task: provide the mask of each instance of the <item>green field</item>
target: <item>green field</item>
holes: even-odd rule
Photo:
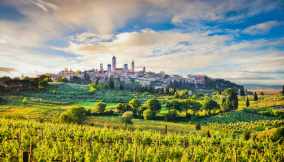
[[[284,97],[277,95],[260,96],[258,101],[251,101],[250,107],[245,107],[245,97],[239,97],[239,106],[237,110],[201,117],[193,116],[170,122],[162,120],[167,111],[164,101],[174,98],[172,96],[160,95],[143,92],[134,92],[123,90],[101,89],[89,94],[87,85],[82,85],[67,83],[53,83],[45,90],[29,92],[24,92],[17,94],[8,94],[2,97],[8,102],[0,105],[0,161],[22,161],[26,153],[33,161],[280,161],[284,161],[283,116]],[[75,107],[83,107],[90,110],[100,101],[107,103],[106,110],[114,110],[118,103],[127,103],[130,99],[137,98],[141,103],[153,97],[158,98],[162,104],[161,111],[157,114],[159,118],[152,120],[145,120],[138,118],[133,119],[131,125],[126,125],[121,122],[121,114],[117,113],[109,115],[91,115],[81,124],[68,124],[57,121],[61,113]],[[195,99],[201,103],[205,102],[203,97]],[[184,112],[179,112],[179,116],[184,116]],[[197,129],[198,122],[202,128]]]

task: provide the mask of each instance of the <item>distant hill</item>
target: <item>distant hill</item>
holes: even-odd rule
[[[268,90],[281,90],[282,86],[283,85],[272,85],[258,84],[243,84],[245,88],[253,90],[261,90],[259,89]]]

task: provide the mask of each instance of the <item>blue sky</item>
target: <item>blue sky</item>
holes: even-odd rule
[[[48,72],[57,72],[67,67],[77,70],[85,70],[99,67],[99,63],[109,63],[113,55],[117,56],[119,64],[129,63],[134,59],[138,68],[146,66],[148,70],[157,72],[164,71],[171,74],[204,74],[211,77],[224,78],[239,83],[284,84],[284,24],[284,0],[257,0],[253,1],[241,0],[207,0],[202,1],[194,0],[181,0],[177,1],[167,0],[84,0],[80,1],[74,0],[0,0],[0,76],[6,76],[35,75]]]

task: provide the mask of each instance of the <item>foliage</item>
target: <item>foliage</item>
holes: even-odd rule
[[[244,88],[242,88],[238,91],[240,91],[240,96],[245,96],[246,95],[245,92]]]
[[[251,132],[250,131],[246,131],[245,133],[244,131],[244,138],[245,140],[249,140],[251,136]]]
[[[270,127],[276,131],[278,125],[283,124],[283,121],[271,121],[248,123],[216,124],[202,125],[202,130],[198,131],[194,130],[194,125],[188,125],[184,128],[190,128],[191,132],[184,134],[182,132],[176,133],[171,133],[171,128],[168,127],[168,134],[163,134],[158,131],[122,129],[102,128],[92,126],[71,124],[45,123],[41,123],[29,120],[22,120],[0,119],[0,141],[1,161],[22,161],[22,156],[24,151],[31,151],[31,157],[33,161],[98,161],[102,162],[117,161],[212,161],[216,162],[229,161],[283,161],[283,143],[276,141],[272,141],[270,137],[265,136],[256,140],[252,140],[244,141],[243,136],[244,132],[248,130],[255,134],[255,127],[262,126],[269,128]],[[209,129],[211,138],[208,138],[208,131]]]
[[[89,112],[84,108],[82,107],[75,107],[70,109],[69,109],[62,113],[60,116],[61,121],[71,123],[81,123],[85,121]]]
[[[94,113],[104,113],[106,107],[106,103],[102,102],[97,102],[94,107],[94,108],[91,109],[91,112]]]
[[[89,84],[88,85],[88,91],[90,94],[94,94],[96,92],[97,88],[96,84],[92,83],[91,83]]]
[[[122,122],[126,124],[124,125],[131,124],[132,124],[133,112],[131,111],[127,111],[123,113],[122,116]]]
[[[149,120],[154,119],[156,115],[155,112],[150,109],[147,109],[143,111],[143,117],[145,120]]]
[[[219,104],[215,101],[211,99],[206,99],[204,103],[202,108],[205,109],[210,109],[219,108]]]
[[[201,130],[201,124],[200,123],[196,123],[195,128],[197,130]]]
[[[144,105],[146,108],[151,110],[152,111],[156,112],[160,110],[161,108],[161,102],[160,104],[159,100],[155,99],[148,99],[144,104]]]
[[[176,120],[177,116],[177,111],[174,109],[170,110],[165,114],[165,120],[168,121]]]
[[[189,94],[189,91],[185,89],[183,90],[177,90],[175,93],[175,97],[178,98],[182,98],[183,99],[188,98]]]
[[[6,104],[7,102],[4,98],[0,97],[0,104]]]
[[[131,99],[128,103],[128,104],[131,108],[133,112],[137,115],[138,112],[141,105],[141,104],[137,98],[135,98]]]
[[[258,101],[258,96],[256,92],[254,92],[253,99],[254,101]]]
[[[277,130],[273,133],[272,140],[275,141],[281,140],[282,142],[284,139],[284,127],[279,127],[281,128],[277,128]]]
[[[246,107],[249,107],[250,106],[250,102],[248,97],[246,97]]]
[[[26,97],[25,96],[22,100],[23,105],[24,104],[28,104],[27,103],[29,99]]]
[[[225,98],[222,99],[222,109],[225,111],[232,110],[236,110],[238,107],[238,97],[236,91],[233,89],[229,88],[225,90],[224,93],[226,95]]]
[[[116,109],[117,112],[122,113],[130,110],[130,106],[128,104],[124,103],[118,103],[115,109]]]

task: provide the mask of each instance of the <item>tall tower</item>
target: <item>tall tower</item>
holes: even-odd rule
[[[102,73],[104,71],[102,62],[100,65],[100,72]]]
[[[124,73],[128,73],[128,64],[124,64]]]
[[[107,67],[107,74],[109,78],[111,75],[111,64],[108,64]]]
[[[131,63],[131,72],[134,73],[135,71],[135,64],[133,60]]]
[[[145,73],[146,71],[146,67],[144,65],[142,72]]]
[[[114,55],[112,58],[112,71],[114,72],[116,69],[116,57]]]
[[[107,67],[107,72],[110,73],[111,73],[111,64],[108,64]]]

